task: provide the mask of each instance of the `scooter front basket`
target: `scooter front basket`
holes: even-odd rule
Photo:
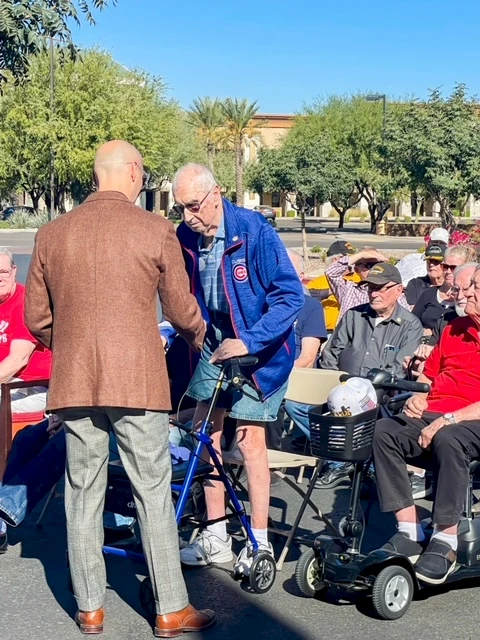
[[[324,405],[312,408],[309,412],[310,433],[311,437],[310,442],[312,455],[329,460],[348,462],[362,462],[370,459],[375,426],[378,412],[378,407],[357,415],[345,417],[338,417],[324,414]]]

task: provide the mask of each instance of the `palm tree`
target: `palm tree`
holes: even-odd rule
[[[188,113],[188,122],[197,129],[202,139],[205,141],[207,154],[207,162],[209,167],[213,172],[213,166],[216,147],[219,137],[219,132],[225,120],[220,101],[216,98],[213,99],[208,97],[194,99]]]
[[[243,206],[244,202],[244,181],[243,177],[244,169],[244,144],[246,139],[252,137],[258,133],[251,123],[252,118],[258,111],[257,101],[249,103],[247,99],[227,98],[221,105],[225,120],[223,138],[234,148],[235,156],[236,192],[237,205]]]

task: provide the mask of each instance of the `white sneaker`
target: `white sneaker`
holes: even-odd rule
[[[253,546],[251,542],[247,542],[246,546],[240,551],[234,566],[235,572],[244,576],[248,576],[254,559],[253,550]],[[270,542],[268,545],[260,544],[258,550],[260,552],[265,552],[270,554],[274,559],[274,550]]]
[[[185,548],[180,550],[180,559],[183,564],[190,566],[206,566],[213,563],[225,563],[229,562],[233,559],[232,546],[232,540],[229,535],[226,542],[208,530],[203,530],[194,542]]]

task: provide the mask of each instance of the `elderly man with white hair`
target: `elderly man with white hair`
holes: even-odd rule
[[[237,422],[237,443],[243,458],[248,480],[252,528],[260,549],[272,552],[267,533],[270,482],[265,435],[265,424],[276,420],[295,357],[295,339],[293,325],[304,303],[304,295],[297,275],[278,235],[260,214],[236,206],[222,197],[220,188],[208,167],[192,163],[181,168],[174,177],[173,184],[176,211],[182,215],[183,221],[177,232],[183,251],[192,290],[196,297],[208,326],[202,352],[187,393],[198,402],[193,424],[199,424],[204,417],[222,363],[231,358],[250,354],[258,357],[258,363],[247,372],[258,391],[249,390],[248,394],[223,392],[212,418],[214,447],[219,452],[226,409]],[[181,551],[182,563],[194,566],[204,566],[214,562],[229,562],[232,558],[232,542],[226,531],[224,486],[213,480],[205,489],[208,519],[217,521],[207,527],[191,545]],[[253,560],[252,548],[247,544],[236,561],[247,571]]]
[[[373,445],[379,501],[382,512],[393,512],[396,518],[398,531],[383,547],[389,551],[394,551],[410,558],[415,564],[414,570],[418,579],[429,584],[440,584],[455,570],[458,544],[458,526],[468,485],[470,461],[480,456],[480,268],[478,267],[465,291],[466,303],[465,308],[466,316],[457,318],[445,327],[418,380],[431,386],[428,394],[416,393],[408,399],[403,414],[392,419],[384,419],[377,422]],[[435,479],[435,497],[432,516],[433,532],[428,544],[412,497],[406,464],[412,460],[432,466]]]

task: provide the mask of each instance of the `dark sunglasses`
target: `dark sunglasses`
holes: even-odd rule
[[[202,205],[206,199],[210,194],[216,185],[213,185],[201,201],[193,201],[188,203],[182,204],[177,204],[179,203],[174,204],[172,208],[174,212],[178,215],[183,216],[185,209],[187,209],[192,213],[198,213]]]
[[[442,263],[442,268],[446,270],[449,270],[454,271],[457,267],[459,265],[451,265],[444,263]]]

